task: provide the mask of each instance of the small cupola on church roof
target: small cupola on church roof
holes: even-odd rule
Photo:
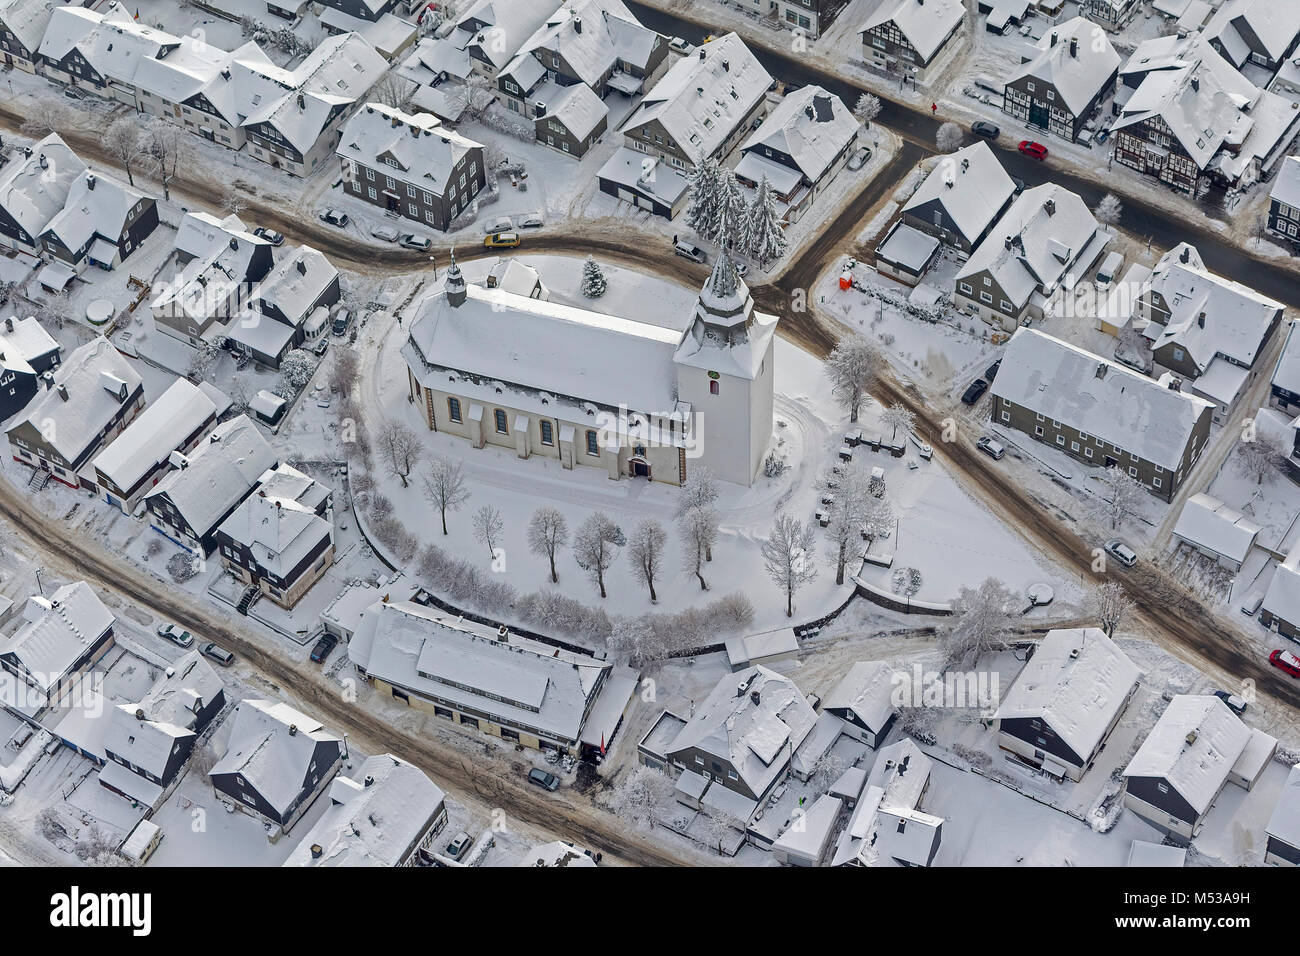
[[[444,287],[448,303],[455,308],[466,302],[467,294],[467,289],[465,280],[455,260],[453,248],[451,255],[451,262],[447,274]]]
[[[728,250],[724,247],[720,251],[712,271],[701,292],[695,308],[693,331],[698,335],[712,335],[730,343],[745,341],[747,329],[753,320],[754,303],[748,288],[738,273]]]

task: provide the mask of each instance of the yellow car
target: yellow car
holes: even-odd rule
[[[514,232],[492,233],[484,238],[484,246],[488,248],[499,248],[518,247],[520,244],[520,236]]]

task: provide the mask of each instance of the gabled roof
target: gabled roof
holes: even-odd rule
[[[37,242],[51,220],[63,209],[72,185],[86,169],[85,163],[54,132],[30,146],[30,153],[16,153],[0,175],[0,206]]]
[[[208,396],[186,379],[179,378],[152,403],[105,449],[94,460],[94,467],[123,491],[131,489],[147,473],[162,463],[206,422],[215,418],[216,406]]]
[[[469,33],[465,40],[466,47],[475,50],[494,68],[499,70],[511,61],[522,46],[560,6],[560,0],[535,0],[523,5],[502,0],[480,0],[458,17],[456,34]],[[486,25],[486,29],[470,31],[470,22],[479,22]]]
[[[284,862],[283,866],[322,867],[355,866],[395,866],[405,862],[406,856],[445,808],[445,793],[418,768],[390,754],[380,754],[366,759],[354,777],[339,775],[333,780],[329,792],[330,806]]]
[[[762,124],[741,146],[742,153],[769,148],[790,156],[809,182],[817,182],[858,133],[861,126],[840,98],[815,85],[809,85],[786,95],[772,110]]]
[[[199,537],[205,536],[224,515],[247,495],[261,475],[277,462],[277,455],[246,414],[217,425],[185,460],[185,466],[170,471],[146,495],[146,499],[167,495],[176,509]]]
[[[1300,625],[1300,545],[1292,549],[1284,561],[1278,564],[1271,580],[1262,605],[1263,610],[1293,626]]]
[[[504,70],[510,74],[520,67],[519,57],[535,59],[542,50],[558,53],[583,83],[593,87],[620,60],[645,68],[658,34],[640,24],[621,0],[567,0],[554,11],[520,47],[516,57]]]
[[[864,725],[874,731],[879,731],[894,713],[892,693],[894,668],[882,661],[860,661],[853,664],[849,671],[823,699],[822,706],[824,710],[847,710],[855,714]]]
[[[83,248],[94,238],[103,238],[116,247],[124,231],[128,218],[136,204],[145,200],[153,201],[146,193],[99,171],[84,169],[71,183],[62,209],[47,224],[44,234],[56,237],[66,249],[74,253]]]
[[[481,149],[482,145],[442,125],[438,119],[427,113],[410,114],[379,103],[370,102],[353,114],[343,129],[336,152],[341,157],[373,168],[382,167],[385,174],[439,196],[443,195],[454,167],[470,150]],[[391,158],[397,165],[387,162]]]
[[[226,755],[210,770],[210,777],[237,773],[278,813],[283,814],[308,787],[307,781],[318,743],[342,744],[342,738],[327,730],[316,720],[279,701],[247,699],[240,702],[229,719],[233,726]]]
[[[29,53],[35,53],[38,49],[56,5],[52,0],[0,0],[0,21],[22,44]]]
[[[1249,58],[1251,52],[1257,49],[1267,54],[1271,60],[1277,61],[1287,54],[1300,32],[1300,5],[1291,0],[1226,0],[1203,30],[1208,40],[1218,39],[1239,69]]]
[[[694,165],[715,152],[765,96],[772,78],[736,33],[729,33],[699,47],[697,52],[676,61],[626,120],[621,129],[626,131],[657,120]]]
[[[26,673],[31,684],[43,693],[48,692],[87,650],[113,626],[116,619],[87,583],[80,581],[62,586],[48,597],[30,596],[24,612],[25,621],[11,637],[0,639],[0,655],[12,656]]]
[[[667,748],[669,756],[691,748],[719,756],[729,762],[752,793],[762,796],[817,722],[817,716],[798,687],[789,678],[761,666],[761,664],[724,676]]]
[[[35,373],[31,365],[32,360],[58,353],[61,348],[33,315],[20,319],[11,316],[7,321],[13,321],[13,329],[9,330],[5,323],[0,323],[0,368]]]
[[[1294,331],[1296,327],[1293,323],[1288,330],[1285,344],[1271,380],[1272,385],[1295,394],[1300,394],[1300,338]]]
[[[918,809],[920,801],[928,783],[933,763],[909,737],[879,750],[847,826],[838,837],[832,865],[840,866],[855,861],[865,866],[896,865],[900,864],[929,865],[936,851],[943,819]]]
[[[1141,672],[1100,628],[1053,629],[1047,633],[1006,694],[995,715],[998,720],[1026,718],[1043,720],[1084,762],[1090,757],[1118,712],[1123,708]]]
[[[73,5],[58,7],[53,12],[39,48],[42,57],[58,63],[75,48],[95,70],[107,79],[130,85],[141,62],[180,45],[181,39],[162,30],[139,23],[117,0],[110,0],[103,13]]]
[[[546,115],[554,118],[565,126],[576,139],[585,140],[608,116],[608,108],[598,95],[589,87],[581,83],[564,86],[552,81],[546,81],[532,95],[532,101],[546,106]]]
[[[1244,561],[1261,529],[1241,513],[1228,507],[1225,503],[1205,493],[1198,493],[1187,500],[1172,531],[1175,536],[1238,562]]]
[[[1101,439],[1174,472],[1180,465],[1193,431],[1203,414],[1213,406],[1205,400],[1164,386],[1117,363],[1102,358],[1038,330],[1022,327],[1012,336],[991,392],[997,397]]]
[[[987,143],[981,141],[961,149],[947,157],[940,157],[929,174],[904,206],[904,213],[932,201],[938,201],[969,242],[978,240],[1015,192],[1015,184]]]
[[[317,301],[338,277],[338,271],[323,253],[310,246],[300,245],[279,259],[252,293],[254,298],[278,309],[295,325],[305,320]]]
[[[1285,158],[1278,172],[1273,186],[1270,193],[1272,199],[1294,208],[1300,208],[1300,156],[1293,155]]]
[[[1292,767],[1266,828],[1266,834],[1293,847],[1300,848],[1300,764]]]
[[[19,425],[30,424],[68,462],[74,464],[90,445],[98,441],[119,410],[143,383],[141,377],[107,339],[98,337],[74,350],[53,373],[54,387],[41,389],[10,429],[10,435]]]
[[[1032,77],[1054,86],[1061,99],[1072,114],[1078,117],[1119,68],[1121,59],[1103,29],[1092,21],[1077,16],[1057,26],[1050,27],[1036,45],[1039,53],[1010,74],[1008,84],[1026,77]]]
[[[891,21],[917,52],[928,61],[965,15],[966,11],[962,0],[929,0],[925,3],[918,0],[885,0],[859,30],[859,34]]]
[[[1096,220],[1079,195],[1054,183],[1046,183],[1022,192],[958,272],[958,280],[989,271],[1006,296],[1017,309],[1022,308],[1036,290],[1049,295],[1064,281],[1078,258],[1093,242],[1099,228]]]
[[[1198,815],[1204,813],[1227,779],[1230,772],[1251,739],[1251,731],[1219,698],[1212,696],[1178,695],[1170,703],[1124,771],[1124,777],[1148,777],[1161,779],[1181,795]]]
[[[269,471],[263,475],[258,489],[248,496],[220,526],[219,533],[249,548],[259,567],[283,579],[324,539],[332,534],[332,524],[317,514],[313,507],[300,501],[297,495],[276,493],[275,471]],[[301,494],[309,500],[320,497],[314,491],[315,482],[285,464],[279,468],[293,471],[311,483],[301,488]]]

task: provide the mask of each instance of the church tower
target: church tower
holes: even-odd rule
[[[694,419],[694,462],[705,464],[720,477],[749,487],[760,469],[771,438],[773,406],[773,353],[777,316],[755,311],[752,296],[725,247],[721,250],[697,301],[690,321],[675,352],[679,400],[690,405]],[[688,481],[693,461],[688,458],[686,472]]]

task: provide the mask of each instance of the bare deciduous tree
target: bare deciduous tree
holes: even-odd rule
[[[558,583],[558,576],[555,559],[558,551],[568,543],[568,531],[566,519],[558,509],[548,506],[544,506],[537,509],[532,516],[527,531],[528,546],[533,553],[548,558],[552,583]]]
[[[400,479],[403,487],[408,487],[408,478],[423,454],[423,442],[415,431],[404,423],[394,420],[388,420],[381,426],[377,438],[381,459],[389,474]]]
[[[1112,193],[1106,193],[1100,201],[1093,214],[1097,221],[1105,225],[1113,225],[1119,222],[1122,214],[1123,206],[1122,201]]]
[[[333,356],[328,372],[328,383],[331,390],[342,396],[345,401],[351,399],[353,390],[359,379],[359,360],[356,350],[348,348],[337,348],[332,350]]]
[[[649,829],[653,824],[653,812],[660,807],[671,803],[675,788],[673,780],[662,772],[646,765],[636,765],[619,784],[608,789],[605,799],[607,808],[618,818],[640,829]]]
[[[678,495],[676,516],[679,521],[692,509],[703,508],[712,512],[719,495],[716,476],[708,466],[701,465],[692,468]],[[711,538],[705,542],[704,559],[709,562],[712,560],[711,547],[713,542]]]
[[[1113,637],[1116,630],[1126,619],[1135,606],[1125,590],[1118,582],[1109,581],[1097,585],[1089,591],[1085,600],[1085,607],[1091,615],[1095,616],[1108,637]]]
[[[588,517],[578,529],[574,539],[573,549],[576,562],[590,577],[599,590],[602,599],[607,597],[604,574],[614,562],[619,550],[627,542],[623,532],[608,516],[601,512],[595,512]]]
[[[891,427],[891,440],[897,436],[897,432],[901,427],[907,433],[914,427],[915,417],[913,413],[900,403],[895,403],[882,411],[880,418],[881,425]]]
[[[853,116],[865,127],[869,127],[870,123],[879,115],[882,105],[878,97],[870,93],[864,92],[859,97],[853,109]]]
[[[800,520],[778,513],[770,536],[762,542],[761,553],[765,568],[773,582],[784,592],[787,598],[787,617],[793,617],[793,598],[798,589],[815,578],[817,570],[813,558],[813,529],[811,525],[805,528]]]
[[[976,588],[963,587],[952,605],[952,614],[940,632],[948,666],[972,666],[982,654],[1005,650],[1007,646],[1006,638],[1012,626],[1013,598],[1008,588],[998,579],[989,578]]]
[[[718,519],[715,511],[710,506],[698,506],[690,509],[679,519],[683,540],[683,567],[698,577],[702,591],[709,587],[702,573],[702,566],[707,560],[718,533]]]
[[[838,401],[850,412],[850,422],[857,422],[860,409],[864,403],[867,391],[877,374],[881,360],[879,350],[871,341],[860,335],[854,335],[837,343],[824,364]]]
[[[962,135],[960,127],[952,121],[941,124],[936,133],[936,149],[942,153],[950,153],[957,149],[961,143]]]
[[[834,493],[834,500],[830,506],[827,553],[836,566],[836,585],[843,585],[847,564],[855,549],[855,543],[860,545],[864,536],[873,537],[887,528],[892,519],[892,510],[884,499],[874,497],[870,492],[870,482],[865,474],[851,470]]]
[[[133,169],[137,161],[147,154],[147,149],[138,123],[134,115],[124,115],[113,121],[105,132],[102,141],[104,147],[122,166],[128,177],[128,183],[134,187]]]
[[[491,557],[495,560],[497,553],[497,548],[504,534],[504,521],[499,510],[489,505],[484,505],[475,512],[473,519],[473,529],[475,538],[486,546]]]
[[[423,477],[424,493],[427,500],[439,511],[444,536],[448,534],[447,523],[447,513],[457,511],[470,499],[470,492],[467,486],[461,461],[435,456],[430,463],[430,467]]]
[[[170,201],[170,185],[178,176],[180,170],[188,160],[190,153],[190,145],[187,138],[188,134],[166,119],[156,117],[146,122],[144,135],[147,152],[152,162],[153,170],[164,190],[164,198]]]
[[[381,78],[371,89],[369,96],[370,100],[386,106],[405,111],[409,110],[417,87],[414,83],[391,71]]]
[[[1123,519],[1136,513],[1145,499],[1146,493],[1144,486],[1115,465],[1106,469],[1100,481],[1097,509],[1100,516],[1110,521],[1113,531]]]
[[[653,519],[648,518],[641,521],[634,531],[628,545],[629,557],[636,570],[637,576],[647,584],[649,590],[651,602],[658,602],[654,584],[662,572],[662,563],[667,537],[665,530],[659,522]]]
[[[1289,457],[1289,450],[1274,437],[1256,434],[1251,441],[1243,440],[1238,443],[1235,458],[1236,465],[1245,475],[1256,477],[1257,483],[1261,485],[1266,477],[1285,468]]]

